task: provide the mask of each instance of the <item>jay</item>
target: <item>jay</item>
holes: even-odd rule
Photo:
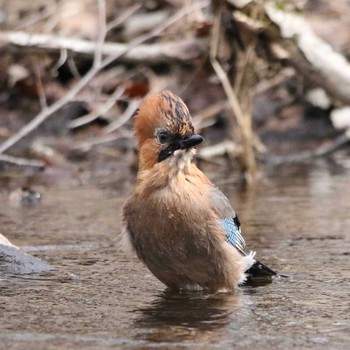
[[[246,281],[247,274],[255,276],[275,276],[275,272],[254,259],[255,252],[246,253],[238,217],[225,196],[197,167],[192,161],[195,151],[194,147],[203,142],[203,137],[195,133],[187,106],[180,98],[169,91],[163,91],[145,98],[136,114],[134,126],[139,148],[139,168],[135,188],[123,207],[123,224],[126,238],[139,258],[158,279],[171,289],[182,290],[192,290],[229,291]]]

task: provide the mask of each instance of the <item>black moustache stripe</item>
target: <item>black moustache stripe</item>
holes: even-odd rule
[[[160,152],[158,158],[158,162],[160,162],[172,156],[175,151],[181,149],[180,142],[176,141],[174,142],[173,142],[166,148]]]

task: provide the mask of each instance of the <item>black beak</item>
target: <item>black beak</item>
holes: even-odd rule
[[[201,135],[195,134],[188,137],[184,138],[179,141],[180,143],[180,149],[188,149],[197,145],[201,143],[204,139]]]

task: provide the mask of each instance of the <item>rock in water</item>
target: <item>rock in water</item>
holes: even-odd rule
[[[7,238],[0,234],[0,276],[7,274],[21,274],[36,273],[41,272],[48,271],[53,269],[53,267],[39,259],[30,255],[25,253],[11,243]]]

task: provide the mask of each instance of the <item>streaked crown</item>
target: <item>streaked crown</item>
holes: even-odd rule
[[[137,114],[135,124],[135,133],[138,139],[139,145],[149,138],[154,138],[156,130],[163,129],[169,130],[172,134],[181,136],[194,134],[194,130],[189,111],[182,99],[171,92],[167,90],[165,90],[157,94],[146,97],[142,103]]]

